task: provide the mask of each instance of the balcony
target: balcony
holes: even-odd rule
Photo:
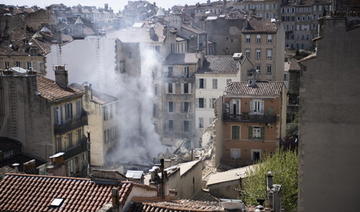
[[[67,132],[85,125],[87,125],[88,121],[87,118],[87,114],[88,113],[84,112],[78,117],[73,117],[73,119],[71,120],[65,121],[64,123],[60,124],[55,124],[54,127],[54,133],[57,134],[63,134]]]
[[[64,159],[66,160],[79,154],[83,152],[89,151],[88,150],[87,138],[85,137],[78,141],[78,143],[74,146],[69,148],[65,151],[64,152]]]
[[[223,121],[231,122],[235,122],[254,123],[275,123],[277,120],[277,116],[274,114],[261,114],[263,115],[255,114],[244,113],[240,114],[234,114],[226,113],[227,112],[223,113]]]

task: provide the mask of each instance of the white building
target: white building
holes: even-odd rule
[[[240,81],[240,77],[239,66],[231,55],[208,55],[205,60],[203,68],[199,70],[196,74],[196,80],[195,99],[196,103],[195,114],[195,120],[196,138],[198,142],[204,130],[211,125],[215,117],[214,111],[214,107],[215,101],[219,96],[223,95],[227,83],[235,81]]]

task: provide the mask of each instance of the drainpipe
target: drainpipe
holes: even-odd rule
[[[160,159],[160,164],[161,162],[160,169],[161,173],[160,186],[160,197],[163,201],[165,198],[165,187],[164,182],[165,184],[165,180],[164,177],[165,179],[164,163],[164,159]]]

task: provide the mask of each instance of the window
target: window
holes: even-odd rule
[[[271,60],[272,58],[272,49],[267,49],[267,59]]]
[[[32,70],[32,63],[31,62],[27,62],[27,68],[28,70]]]
[[[188,102],[183,102],[182,111],[183,113],[187,113],[190,112],[190,104],[192,103]]]
[[[230,102],[230,114],[235,115],[241,114],[240,113],[240,99],[232,99]]]
[[[256,70],[261,71],[261,65],[259,64],[256,65]]]
[[[73,115],[72,107],[72,103],[67,103],[69,104],[65,104],[65,116],[66,120],[72,119]]]
[[[62,124],[62,112],[61,107],[57,106],[59,107],[55,107],[54,110],[54,120],[56,125],[58,125]]]
[[[203,98],[198,98],[198,108],[205,108],[205,99]]]
[[[175,88],[174,83],[167,83],[167,93],[170,94],[174,94],[175,93],[174,88],[174,86]]]
[[[239,159],[241,154],[241,150],[237,148],[231,148],[230,151],[230,155],[232,159]]]
[[[261,50],[260,49],[256,49],[256,60],[260,60],[261,56]]]
[[[20,67],[21,65],[22,64],[18,61],[16,61],[15,65],[16,67]]]
[[[190,93],[191,88],[191,84],[189,83],[185,83],[181,86],[183,86],[183,93],[186,94],[190,94],[191,92]]]
[[[251,108],[250,109],[252,113],[256,113],[261,114],[264,112],[264,102],[261,100],[254,100],[251,102],[251,106],[250,104]]]
[[[251,54],[250,49],[245,49],[245,53],[246,57],[250,58]]]
[[[184,66],[184,77],[189,78],[190,77],[190,73],[189,68],[187,65],[185,68]]]
[[[62,147],[62,141],[61,136],[60,136],[56,137],[57,152],[59,152],[63,150]]]
[[[217,83],[217,79],[213,79],[212,82],[212,87],[213,89],[217,89],[218,87]]]
[[[167,77],[172,77],[173,75],[173,67],[168,67]]]
[[[183,123],[184,127],[183,125],[184,128],[184,132],[188,132],[190,128],[190,121],[186,121],[186,119]]]
[[[263,137],[262,134],[263,134],[262,129],[261,127],[251,127],[252,129],[251,128],[252,134],[251,134],[252,136],[250,137],[257,139],[259,139]]]
[[[72,132],[70,132],[67,137],[68,137],[68,148],[71,148],[73,145],[72,136]]]
[[[200,80],[199,78],[199,88],[201,89],[205,89],[206,85],[205,86],[206,82],[205,79],[201,78]]]
[[[251,39],[250,40],[250,35],[246,35],[245,38],[246,43],[250,43]]]
[[[174,129],[174,125],[172,124],[174,124],[173,121],[174,120],[168,120],[168,130],[173,130]]]
[[[272,35],[270,34],[268,35],[267,36],[267,41],[268,43],[272,43]]]
[[[6,69],[10,67],[10,66],[9,62],[4,62],[5,67]]]
[[[175,106],[174,108],[174,102],[170,101],[169,103],[168,101],[168,112],[174,112],[175,108],[174,110]]]
[[[266,67],[266,73],[269,75],[271,75],[272,71],[272,67],[269,63]]]
[[[209,108],[215,108],[216,98],[211,98],[210,101]]]
[[[257,34],[259,35],[256,35],[256,43],[261,43],[261,35]]]
[[[261,150],[251,150],[251,156],[253,161],[257,161],[261,159]]]
[[[232,138],[233,140],[238,139],[240,139],[240,126],[232,126],[232,133],[231,131]]]
[[[199,120],[199,126],[197,127],[201,128],[204,128],[204,119],[201,117],[200,116],[198,122]]]

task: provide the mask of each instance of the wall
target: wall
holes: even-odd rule
[[[0,70],[6,68],[5,66],[5,62],[9,62],[9,67],[16,67],[16,62],[20,62],[20,67],[25,69],[29,69],[28,66],[28,61],[29,63],[30,61],[32,70],[40,73],[45,75],[46,73],[46,57],[44,56],[38,56],[20,55],[14,55],[10,56],[0,56]]]
[[[345,18],[329,18],[324,21],[321,31],[322,38],[317,43],[317,53],[315,58],[301,62],[305,66],[300,81],[300,140],[299,201],[298,212],[327,211],[358,211],[358,198],[360,194],[359,185],[360,173],[359,166],[360,156],[359,152],[360,146],[359,140],[360,122],[359,100],[360,80],[359,70],[360,46],[360,28],[352,29],[350,25],[345,27]]]

